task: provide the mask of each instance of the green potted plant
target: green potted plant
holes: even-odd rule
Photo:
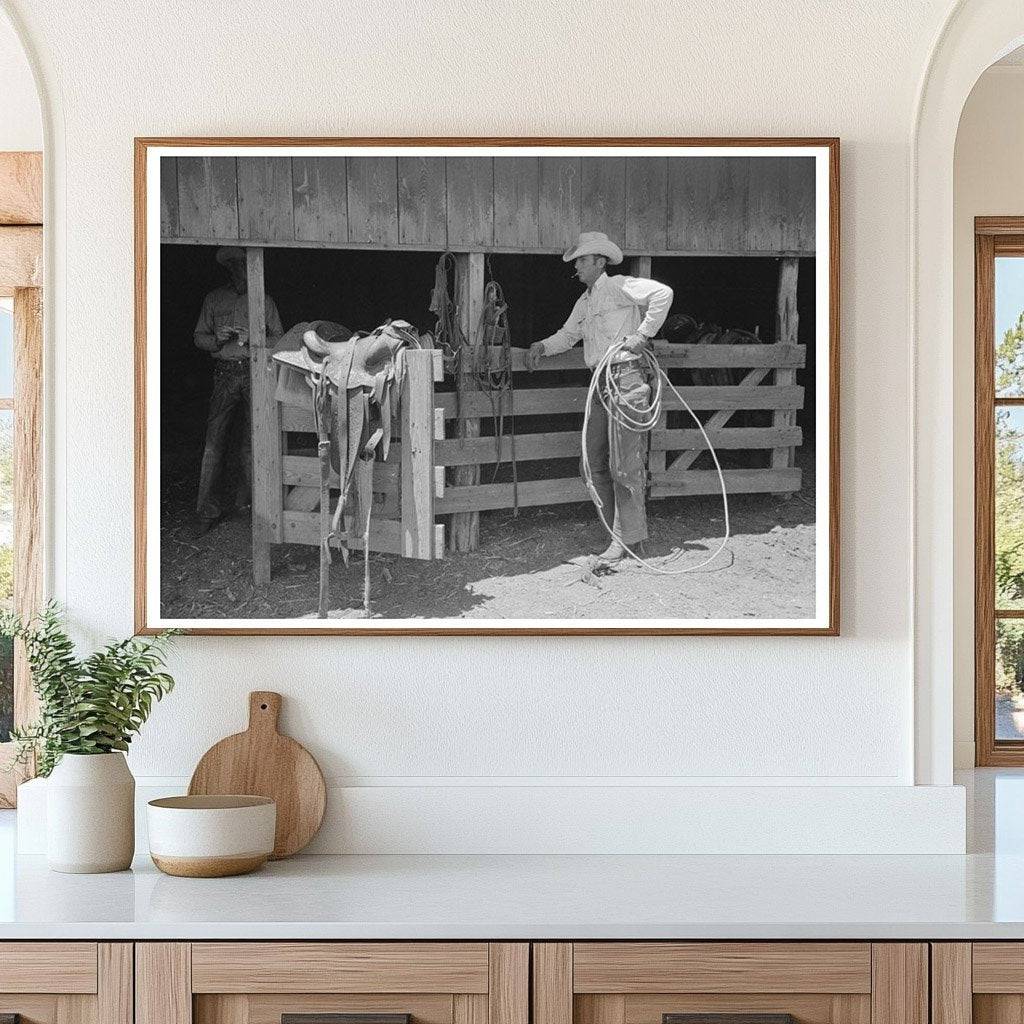
[[[173,678],[162,669],[172,631],[149,638],[133,637],[109,644],[83,658],[78,657],[55,604],[51,603],[38,616],[24,623],[13,612],[0,613],[0,634],[24,642],[33,688],[39,699],[39,718],[35,723],[11,732],[21,763],[34,756],[37,774],[47,778],[47,858],[51,870],[84,873],[124,870],[129,867],[134,853],[134,781],[124,757],[132,738],[150,715],[154,701],[158,701],[174,687]]]

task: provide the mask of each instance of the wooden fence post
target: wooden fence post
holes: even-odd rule
[[[402,554],[406,557],[428,559],[433,558],[434,516],[434,477],[433,454],[434,418],[433,399],[433,352],[407,350],[404,354],[407,369],[400,401],[401,414],[401,506]]]
[[[780,260],[777,299],[775,344],[794,345],[798,344],[798,326],[799,322],[797,298],[799,259],[786,257]],[[774,468],[789,468],[795,464],[795,449],[791,446],[772,449],[770,466]],[[773,427],[782,428],[793,426],[796,421],[796,410],[776,410],[773,415]],[[775,370],[775,386],[794,385],[796,381],[796,370],[780,368]]]
[[[474,347],[478,340],[477,336],[484,299],[484,284],[485,258],[482,251],[456,255],[458,295],[457,299],[460,315],[460,325],[468,344]],[[479,548],[479,511],[453,513],[451,524],[451,551],[468,552]],[[480,478],[479,464],[454,467],[451,483],[456,486],[478,485]],[[480,418],[462,418],[456,425],[458,438],[475,438],[480,436]],[[467,368],[465,366],[456,383],[462,399],[474,392]]]
[[[275,373],[267,345],[265,304],[264,253],[262,247],[246,248],[251,383],[252,501],[252,530],[253,580],[256,587],[266,587],[270,581],[270,551],[272,543],[280,542],[283,504],[280,409],[275,399]]]

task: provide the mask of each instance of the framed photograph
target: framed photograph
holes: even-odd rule
[[[837,634],[839,629],[839,144],[837,139],[172,139],[136,139],[136,620],[140,633],[175,626],[199,633],[456,634]]]

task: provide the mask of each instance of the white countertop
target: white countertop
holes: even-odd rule
[[[0,939],[469,939],[1024,939],[1024,772],[969,773],[970,854],[957,856],[308,856],[270,864],[254,875],[230,879],[188,880],[161,875],[147,858],[137,857],[133,871],[107,875],[61,875],[49,871],[42,856],[15,857],[14,812],[0,812]]]
[[[863,938],[896,939],[1024,938],[1024,856],[973,855],[876,857],[532,856],[398,856],[302,857],[272,864],[256,874],[232,879],[190,880],[168,877],[140,860],[132,872],[96,876],[59,875],[48,871],[41,857],[22,857],[0,882],[0,938],[187,939],[708,939]]]

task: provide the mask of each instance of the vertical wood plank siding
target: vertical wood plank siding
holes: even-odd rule
[[[397,171],[398,175],[399,239],[401,244],[424,245],[443,250],[447,244],[445,160],[439,157],[412,157],[398,157]]]
[[[494,160],[494,245],[500,247],[535,247],[540,244],[540,161],[538,157],[513,157]]]
[[[160,220],[161,239],[177,237],[179,231],[178,161],[173,157],[163,156],[160,160],[160,207],[161,211]]]
[[[493,246],[494,198],[493,159],[476,157],[450,157],[446,159],[447,169],[447,217],[449,245],[478,250],[485,250]]]
[[[539,244],[543,247],[549,247],[563,251],[575,240],[582,229],[582,208],[581,157],[554,157],[541,160],[539,173],[540,215]]]
[[[619,157],[582,157],[582,218],[583,230],[601,230],[614,240],[624,239],[625,229],[625,179],[626,159]]]
[[[393,157],[347,157],[347,179],[349,242],[392,246],[398,242],[398,211],[397,160]]]
[[[806,198],[814,194],[815,166],[813,158],[790,158],[785,161],[785,172],[780,197],[781,208],[787,212],[783,217],[780,248],[785,251],[813,251],[815,246],[816,211],[813,202]]]
[[[345,158],[297,157],[292,159],[292,194],[295,240],[345,244],[348,240],[348,208],[346,162]]]
[[[178,157],[177,166],[178,212],[181,236],[230,240],[239,238],[237,203],[236,159],[232,157]]]
[[[295,236],[293,210],[292,165],[291,159],[274,157],[238,157],[237,162],[238,186],[238,218],[240,239],[248,240],[293,241]]]
[[[604,230],[630,254],[813,254],[815,244],[814,157],[739,156],[735,157],[539,157],[164,157],[161,162],[161,234],[164,241],[263,243],[404,247],[427,250],[561,252],[584,230]]]
[[[746,241],[754,251],[775,251],[782,249],[783,210],[780,206],[779,199],[786,172],[785,165],[788,158],[776,157],[761,158],[758,167],[758,172],[751,180],[746,202]]]
[[[624,246],[627,250],[648,251],[665,251],[667,239],[667,211],[666,204],[668,173],[668,157],[651,157],[643,158],[631,157],[626,159],[626,173],[625,190],[626,216],[624,238]]]

